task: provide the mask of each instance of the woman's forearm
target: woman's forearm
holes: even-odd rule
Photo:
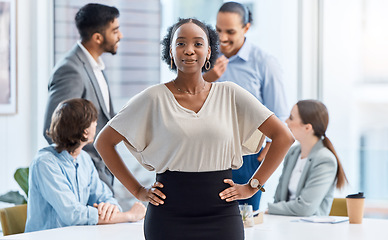
[[[110,126],[106,126],[100,133],[96,139],[94,146],[97,150],[107,166],[110,170],[115,176],[134,196],[140,200],[145,200],[140,198],[139,193],[143,187],[137,180],[129,170],[125,164],[115,148],[115,146],[123,140],[122,136],[112,128]]]
[[[264,160],[258,169],[252,177],[258,179],[261,184],[264,184],[278,167],[283,160],[290,147],[293,143],[294,139],[291,133],[287,127],[275,116],[271,116],[270,118],[265,121],[259,129],[261,131],[269,137],[271,138],[272,142]]]

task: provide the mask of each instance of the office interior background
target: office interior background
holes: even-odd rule
[[[330,119],[327,135],[333,143],[343,164],[350,184],[343,190],[336,192],[336,198],[363,191],[366,197],[366,216],[388,218],[388,47],[388,14],[388,0],[242,0],[253,13],[253,24],[247,35],[264,50],[276,56],[283,69],[289,109],[300,99],[320,99],[328,107]],[[53,66],[79,38],[74,23],[74,16],[78,9],[90,1],[82,0],[7,0],[15,4],[16,11],[15,23],[16,35],[16,113],[0,114],[0,195],[12,190],[21,190],[13,178],[16,168],[29,166],[36,152],[47,144],[43,136],[43,121],[47,97],[47,85]],[[160,61],[160,39],[164,36],[166,29],[180,17],[195,17],[215,26],[216,14],[224,0],[95,0],[95,2],[116,6],[120,11],[120,28],[124,36],[120,44],[117,55],[104,54],[103,58],[116,112],[133,96],[149,86],[171,80],[174,76],[165,64]],[[119,148],[128,166],[144,184],[153,184],[155,173],[144,170],[121,144]],[[281,171],[281,166],[266,184],[267,192],[263,194],[260,209],[265,210],[268,202],[273,201],[273,196]],[[124,209],[129,207],[134,198],[117,182],[115,187]],[[7,204],[0,203],[0,207]]]

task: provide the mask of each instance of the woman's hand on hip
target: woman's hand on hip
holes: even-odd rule
[[[163,199],[166,199],[166,196],[157,188],[162,188],[164,187],[162,183],[158,182],[156,182],[149,188],[142,188],[142,189],[139,195],[139,200],[143,201],[147,201],[156,206],[157,206],[164,203]]]
[[[257,191],[249,186],[248,184],[242,184],[244,185],[239,184],[235,184],[232,179],[224,179],[224,182],[232,186],[228,188],[223,191],[219,194],[220,198],[228,202],[229,202],[242,199],[246,199],[254,195]]]

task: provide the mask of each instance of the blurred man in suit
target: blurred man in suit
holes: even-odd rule
[[[67,99],[76,98],[83,98],[92,102],[96,107],[98,111],[97,133],[102,129],[109,120],[113,117],[114,113],[108,85],[103,71],[105,66],[100,56],[105,52],[116,54],[120,39],[122,38],[122,34],[119,29],[119,12],[117,8],[99,4],[87,4],[78,11],[75,17],[75,22],[81,39],[74,46],[65,56],[62,60],[57,63],[51,76],[48,86],[49,96],[45,115],[44,130],[44,135],[48,142],[52,143],[50,138],[47,135],[47,131],[50,126],[52,113],[60,102]],[[113,186],[114,178],[112,174],[106,166],[91,143],[84,148],[90,155],[99,174],[100,179],[104,181],[113,192]]]

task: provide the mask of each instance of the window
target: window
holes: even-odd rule
[[[388,2],[384,0],[345,0],[341,1],[323,1],[323,45],[322,58],[323,100],[329,109],[330,121],[328,134],[337,150],[342,161],[350,182],[350,192],[364,191],[368,202],[367,206],[387,207],[388,199],[388,144],[387,140],[388,134],[388,44],[388,30],[386,26],[388,19],[386,12],[388,8]],[[372,212],[368,214],[376,214]]]

